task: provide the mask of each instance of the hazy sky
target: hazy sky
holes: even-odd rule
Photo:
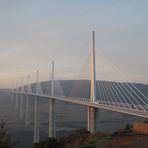
[[[89,53],[91,46],[91,31],[95,29],[96,35],[96,50],[103,53],[133,81],[137,82],[148,83],[148,30],[148,0],[0,0],[0,79],[0,88],[12,86],[17,77],[23,77],[29,74],[33,75],[38,68],[41,72],[48,69],[50,73],[51,61],[53,58],[55,61],[57,76],[62,75],[66,77],[66,73],[73,74],[78,72],[77,69],[83,64]],[[101,68],[97,65],[97,69]],[[96,57],[97,61],[100,58]],[[106,65],[101,64],[102,66]]]

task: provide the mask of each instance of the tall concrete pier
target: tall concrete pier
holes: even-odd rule
[[[30,125],[30,102],[29,95],[25,96],[27,97],[26,100],[26,121],[25,119],[26,126]],[[27,92],[30,93],[30,76],[28,76],[28,83],[27,88]]]
[[[22,95],[24,94],[20,95],[20,117],[23,117],[24,109],[23,111],[24,107],[23,103],[24,99],[24,95]],[[22,92],[24,92],[24,89],[23,80],[22,78],[21,91]]]
[[[36,89],[35,104],[35,108],[34,123],[34,143],[38,143],[40,138],[39,137],[39,127],[40,123],[39,118],[39,99],[37,95],[38,95],[38,87],[39,75],[39,71],[37,71],[37,76]]]
[[[96,74],[95,59],[95,33],[93,30],[92,35],[92,45],[91,54],[90,69],[90,81],[91,79],[90,84],[91,82],[90,87],[90,102],[94,102],[96,98]],[[90,106],[88,108],[88,130],[90,133],[94,133],[95,131],[95,108]]]
[[[15,108],[18,109],[18,104],[19,106],[18,99],[18,95],[19,89],[18,85],[18,81],[17,79],[16,88],[15,93],[16,91],[15,96]]]
[[[55,138],[56,136],[55,121],[55,103],[54,99],[50,98],[49,101],[49,137]],[[52,61],[52,74],[51,89],[51,97],[55,96],[54,95],[54,61]]]

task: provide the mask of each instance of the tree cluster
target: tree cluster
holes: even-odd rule
[[[1,121],[0,126],[0,148],[16,148],[15,144],[11,141],[11,138],[7,131],[5,127],[5,122],[3,121]]]

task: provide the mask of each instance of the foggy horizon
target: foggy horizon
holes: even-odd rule
[[[114,0],[110,1],[76,1],[70,2],[66,0],[62,1],[52,1],[42,0],[44,1],[34,0],[30,1],[22,0],[21,2],[17,0],[11,1],[8,0],[0,2],[0,16],[1,20],[0,35],[0,65],[1,69],[0,78],[0,88],[8,88],[15,87],[16,79],[21,79],[22,77],[26,80],[29,73],[34,80],[36,75],[36,70],[39,70],[41,74],[41,80],[48,80],[50,76],[51,61],[54,60],[56,69],[57,79],[69,79],[75,79],[75,76],[81,74],[83,66],[89,54],[91,47],[91,34],[92,30],[95,30],[96,38],[96,69],[103,68],[110,69],[110,65],[107,61],[100,64],[104,59],[99,55],[99,51],[113,62],[130,80],[132,82],[148,84],[147,74],[148,76],[147,61],[147,57],[148,53],[147,46],[148,33],[147,29],[148,21],[147,17],[148,9],[147,11],[148,2],[145,0],[140,1],[136,0],[127,1],[118,1]],[[105,79],[104,76],[108,77],[110,80],[109,76],[103,75],[109,71],[107,70],[103,73],[97,73],[99,79]],[[87,71],[85,72],[88,78]]]

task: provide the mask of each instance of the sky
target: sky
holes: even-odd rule
[[[55,70],[57,79],[65,79],[71,77],[81,72],[81,70],[89,54],[91,47],[91,34],[92,30],[95,30],[96,38],[96,68],[98,71],[103,67],[109,67],[107,62],[101,63],[102,60],[98,53],[100,52],[119,68],[132,82],[144,83],[148,84],[148,70],[147,66],[148,60],[147,56],[148,54],[148,1],[146,0],[12,0],[0,0],[0,80],[0,88],[9,87],[14,87],[17,79],[24,78],[24,83],[26,83],[28,73],[30,74],[34,80],[36,75],[36,70],[40,70],[41,80],[50,78],[51,61],[55,60]],[[103,73],[96,77],[102,79],[104,75]]]

